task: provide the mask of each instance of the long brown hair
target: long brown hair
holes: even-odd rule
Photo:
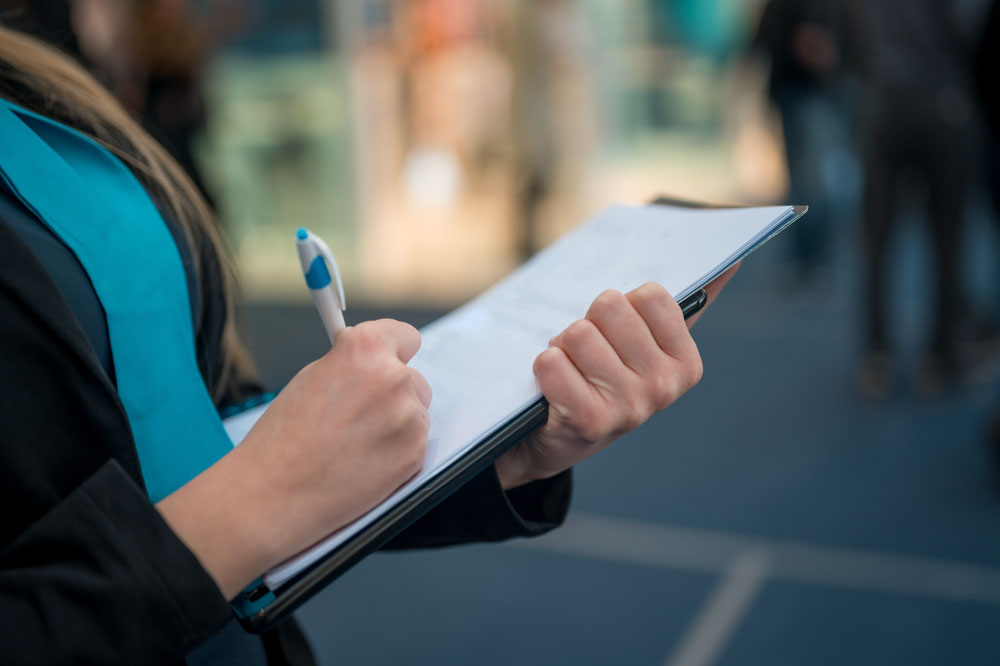
[[[207,249],[218,257],[227,310],[226,325],[223,336],[223,369],[212,391],[217,399],[226,390],[235,374],[246,379],[254,373],[252,363],[236,332],[233,313],[235,283],[234,276],[211,210],[196,186],[170,154],[140,126],[107,90],[73,60],[32,37],[0,26],[0,96],[23,107],[67,125],[97,141],[124,162],[166,211],[178,224],[196,259]]]

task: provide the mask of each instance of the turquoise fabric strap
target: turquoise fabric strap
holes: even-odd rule
[[[67,127],[0,99],[0,175],[18,198],[73,251],[88,274],[106,314],[118,392],[131,425],[149,498],[155,503],[174,491],[231,450],[231,444],[198,369],[185,272],[174,239],[147,192],[126,166],[97,143]]]

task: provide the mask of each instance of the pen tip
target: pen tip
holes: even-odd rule
[[[299,240],[304,240],[307,238],[308,234],[307,230],[303,227],[301,227],[297,230],[296,235]]]

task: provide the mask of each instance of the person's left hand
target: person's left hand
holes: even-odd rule
[[[533,367],[540,389],[549,404],[548,420],[542,427],[495,462],[503,488],[510,489],[529,482],[553,476],[601,450],[618,437],[644,423],[653,414],[669,406],[701,380],[702,360],[688,329],[700,316],[700,312],[685,323],[680,307],[661,285],[649,282],[626,294],[609,289],[596,298],[585,316],[557,335],[536,359]],[[733,267],[707,287],[708,303],[712,302],[737,269]]]

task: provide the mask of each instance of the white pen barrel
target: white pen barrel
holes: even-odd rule
[[[324,288],[322,289],[311,289],[310,292],[322,322],[328,334],[331,344],[333,344],[338,333],[346,326],[342,311],[330,288]]]

